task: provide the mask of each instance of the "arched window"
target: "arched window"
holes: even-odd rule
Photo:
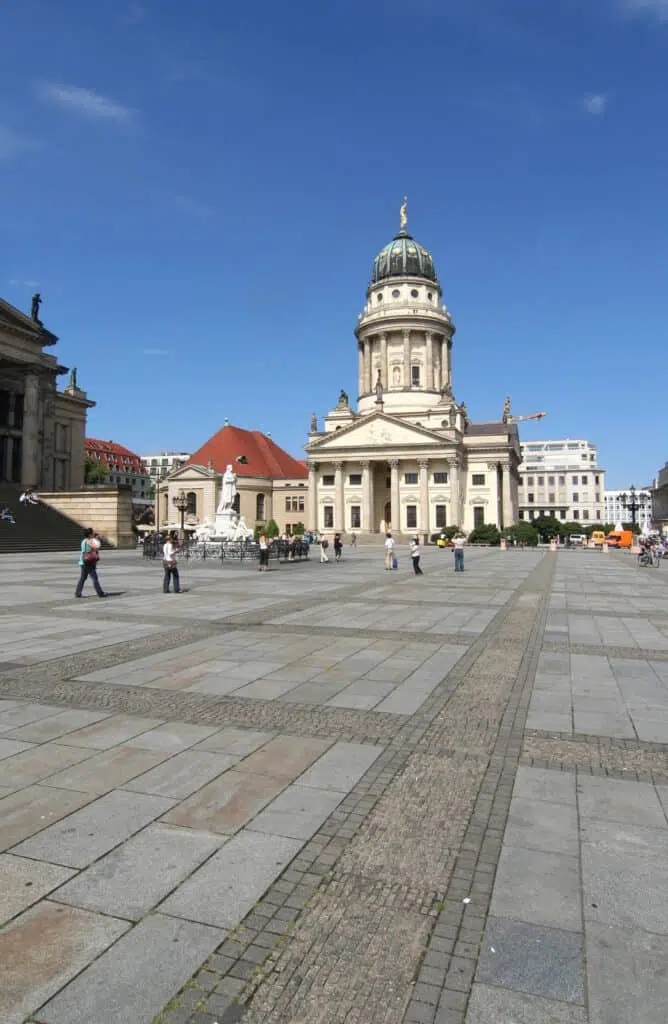
[[[197,500],[195,492],[187,492],[187,502],[186,515],[196,515],[197,511]]]
[[[238,491],[233,500],[232,507],[235,512],[239,514],[240,512],[240,496]]]
[[[265,518],[265,495],[261,493],[256,496],[256,521],[263,522]]]

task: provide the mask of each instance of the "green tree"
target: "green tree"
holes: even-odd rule
[[[622,524],[624,530],[632,531],[635,535],[639,535],[641,531],[639,524],[634,524],[630,522],[626,522]]]
[[[302,522],[298,522],[292,527],[292,531],[293,535],[298,536],[303,536],[305,533],[305,526]]]
[[[560,524],[560,534],[564,538],[574,534],[578,535],[583,533],[583,524],[580,522],[571,521]]]
[[[108,466],[103,462],[95,459],[87,455],[85,458],[85,483],[89,485],[102,484],[107,481],[109,474]]]
[[[275,520],[271,519],[267,522],[265,531],[268,538],[277,538],[280,534],[280,530],[278,525]]]
[[[512,542],[523,543],[528,546],[537,546],[539,539],[538,531],[529,522],[519,521],[504,531],[504,535],[507,540]]]
[[[495,524],[485,524],[473,530],[469,535],[468,539],[469,543],[485,543],[491,545],[499,545],[501,536],[499,531]]]
[[[552,538],[560,536],[561,532],[561,524],[554,516],[541,516],[531,521],[531,525],[538,533],[540,538],[548,543]]]
[[[152,500],[155,498],[156,491],[155,484],[150,483],[146,490],[146,495],[147,499]]]
[[[261,522],[256,522],[254,529],[254,540],[257,541],[262,534],[266,532],[266,528],[265,523]]]

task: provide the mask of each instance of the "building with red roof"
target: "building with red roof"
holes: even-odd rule
[[[159,526],[178,526],[179,518],[173,501],[182,490],[189,499],[185,522],[191,528],[213,519],[220,500],[222,477],[228,465],[232,466],[237,478],[239,512],[249,527],[274,519],[282,533],[291,533],[297,524],[307,523],[308,471],[305,461],[296,459],[261,431],[244,429],[227,423],[191,455],[186,464],[177,468],[163,481],[158,484],[157,516]]]
[[[132,486],[133,498],[148,499],[151,482],[140,457],[129,449],[122,445],[115,442],[93,438],[86,438],[84,443],[85,457],[107,467],[107,476],[105,482],[112,486],[127,485]]]

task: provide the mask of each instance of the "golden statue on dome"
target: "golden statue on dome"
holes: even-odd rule
[[[407,224],[407,206],[408,200],[407,196],[404,196],[402,204],[400,208],[400,228],[402,231],[406,230]]]

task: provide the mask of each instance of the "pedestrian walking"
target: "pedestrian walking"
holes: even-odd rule
[[[75,598],[82,598],[84,584],[89,577],[92,581],[97,595],[101,599],[107,596],[101,587],[97,572],[101,542],[99,537],[92,528],[87,528],[81,543],[79,560],[80,576],[75,592]]]
[[[269,543],[266,536],[263,534],[259,536],[260,559],[259,566],[258,568],[260,572],[269,570]]]
[[[392,570],[394,562],[394,553],[395,543],[391,533],[388,531],[384,545],[385,553],[385,570]]]
[[[320,545],[321,550],[320,557],[320,562],[321,564],[330,562],[327,553],[328,547],[328,540],[322,537]]]
[[[342,543],[342,539],[340,533],[336,533],[334,539],[333,544],[335,556],[335,561],[338,562],[341,560],[343,544]]]
[[[464,552],[465,538],[463,534],[457,533],[453,539],[454,554],[455,572],[464,572]]]
[[[412,561],[415,575],[423,575],[423,571],[420,567],[420,563],[421,551],[419,539],[418,537],[414,537],[410,544],[410,554]]]
[[[355,532],[354,531],[351,535],[351,546],[352,548],[356,548],[357,544],[357,537]]]
[[[167,540],[163,547],[163,566],[164,570],[163,587],[163,593],[169,593],[170,587],[170,581],[173,585],[173,591],[175,594],[180,593],[180,581],[177,561],[177,557],[179,550],[179,545],[176,533],[172,532],[168,536]]]

